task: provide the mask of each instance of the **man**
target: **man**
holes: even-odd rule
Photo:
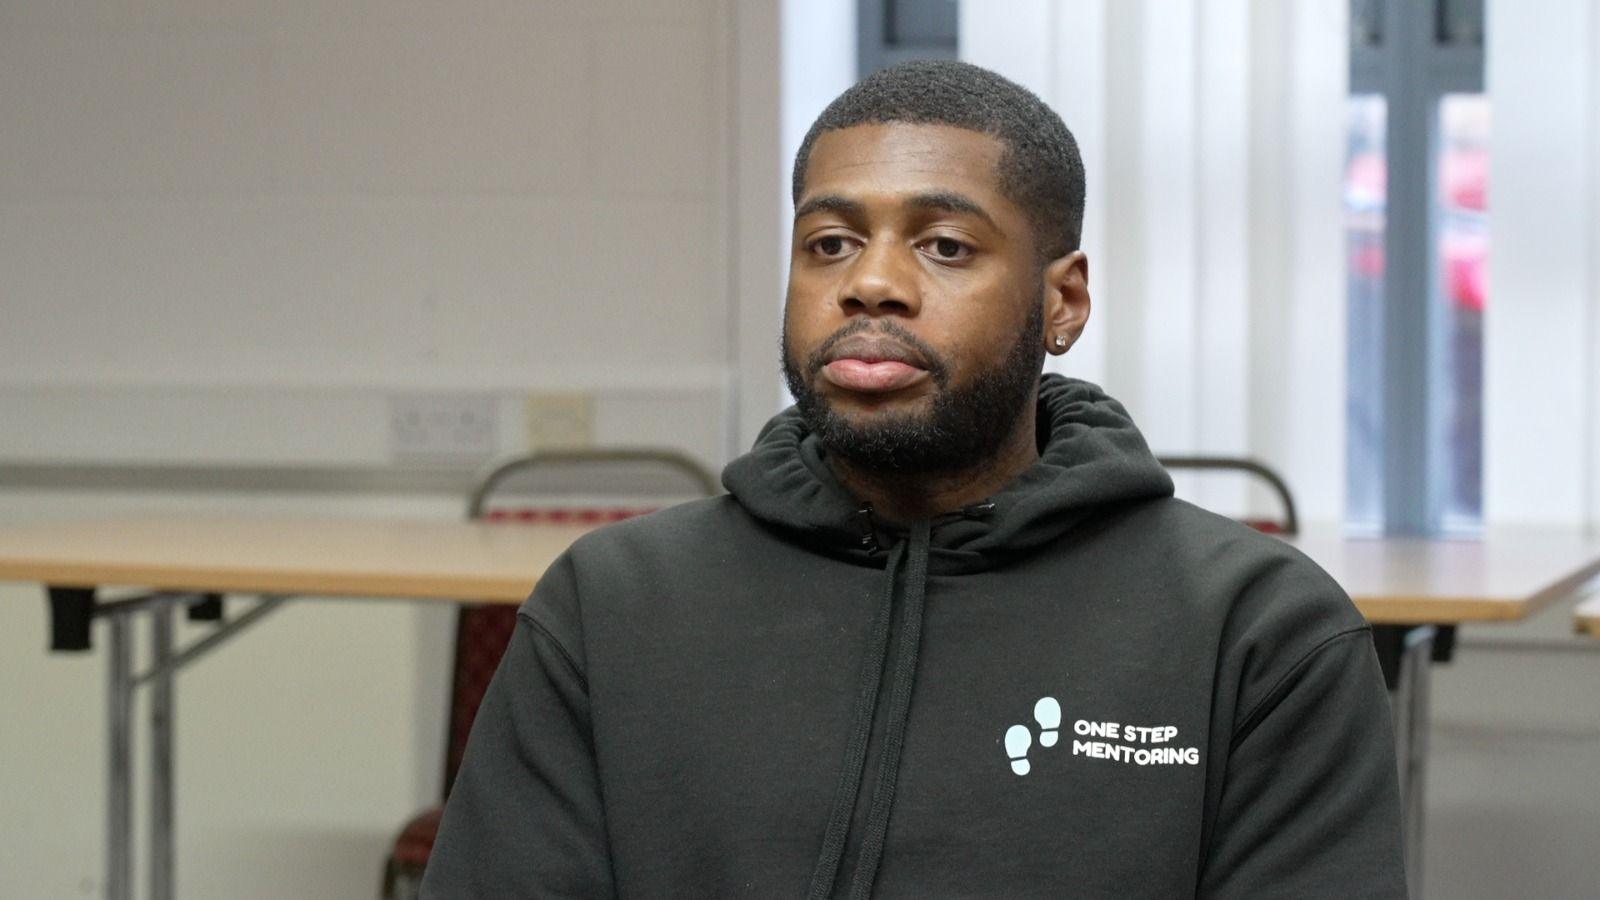
[[[1172,498],[1172,484],[1121,407],[1090,384],[1040,375],[1044,353],[1066,353],[1089,317],[1088,265],[1078,246],[1085,181],[1074,142],[1059,118],[1026,90],[972,65],[919,62],[872,75],[836,100],[810,130],[794,166],[795,219],[782,365],[798,404],[768,424],[753,450],[725,470],[726,495],[611,527],[580,540],[539,582],[479,715],[423,888],[428,897],[789,896],[1404,897],[1396,769],[1385,694],[1366,624],[1332,580],[1287,546]]]

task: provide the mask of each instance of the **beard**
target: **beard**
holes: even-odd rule
[[[936,352],[893,321],[885,319],[876,330],[910,346],[923,355],[936,390],[925,412],[873,415],[859,422],[837,412],[814,388],[814,380],[826,362],[826,352],[841,339],[872,329],[871,320],[859,319],[834,334],[806,359],[803,370],[789,352],[787,334],[783,338],[783,373],[802,418],[828,451],[865,470],[897,475],[929,475],[970,471],[995,458],[1010,439],[1028,404],[1033,402],[1043,363],[1043,302],[1035,305],[1017,338],[1004,356],[962,384],[951,384],[948,363]]]

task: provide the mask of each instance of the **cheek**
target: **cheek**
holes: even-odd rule
[[[791,295],[785,302],[782,318],[783,335],[787,346],[794,346],[803,344],[807,328],[805,317]]]
[[[787,283],[786,306],[804,313],[814,313],[820,308],[826,305],[828,300],[832,295],[833,287],[832,281],[826,274],[808,270],[797,266],[791,268]]]
[[[1020,286],[1008,282],[987,286],[984,290],[967,292],[944,303],[935,311],[930,303],[924,307],[924,325],[927,337],[943,352],[954,376],[959,379],[973,372],[990,369],[1008,354],[1027,325],[1032,309],[1028,304],[1037,302],[1037,297],[1022,297]]]
[[[828,323],[820,321],[811,306],[803,302],[796,302],[796,296],[792,291],[785,303],[782,319],[783,352],[797,362],[803,361],[810,352],[830,333]]]
[[[1027,302],[1036,302],[1036,298],[1024,298],[1021,290],[1009,280],[980,284],[964,284],[943,293],[938,302],[924,302],[921,316],[929,327],[937,328],[953,344],[980,347],[1000,336],[1010,337],[1026,322],[1025,315],[1029,310]]]
[[[785,301],[783,317],[786,329],[790,331],[792,338],[798,341],[819,330],[830,330],[837,325],[831,314],[837,310],[837,306],[828,302],[825,293],[816,285],[806,283],[805,279],[791,277]]]

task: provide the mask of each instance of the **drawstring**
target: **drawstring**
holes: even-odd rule
[[[886,726],[878,764],[878,774],[851,888],[851,898],[869,898],[880,864],[897,781],[920,642],[931,539],[932,522],[916,522],[907,539],[893,546],[885,567],[883,591],[863,662],[852,728],[823,843],[808,891],[810,900],[825,900],[833,894],[853,812],[859,800],[862,774],[884,668],[893,613],[895,585],[902,563],[907,565],[904,614],[896,648],[896,663],[890,690]],[[869,536],[872,532],[870,507],[861,511]]]
[[[906,544],[902,542],[893,548],[886,564],[882,597],[874,622],[863,662],[853,724],[822,848],[815,866],[808,895],[809,900],[827,900],[831,895],[843,852],[851,817],[860,789],[860,783],[886,655],[896,576],[905,554]]]
[[[931,537],[931,522],[921,521],[914,525],[909,537],[910,557],[906,581],[905,614],[896,650],[897,659],[877,782],[851,890],[851,900],[865,900],[870,897],[880,863],[895,792],[920,642]]]

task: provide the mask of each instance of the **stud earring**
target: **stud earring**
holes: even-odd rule
[[[1064,336],[1057,335],[1054,339],[1054,346],[1058,349],[1063,349],[1066,347],[1067,341]]]

